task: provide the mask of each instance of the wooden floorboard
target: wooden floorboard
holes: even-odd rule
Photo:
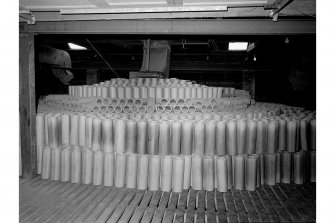
[[[156,191],[148,191],[131,189],[78,184],[67,182],[44,180],[39,176],[32,179],[19,179],[20,190],[19,194],[20,198],[19,210],[20,222],[44,223],[65,222],[82,223],[101,222],[117,223],[137,223],[141,222],[148,223],[210,223],[275,222],[316,222],[316,183],[307,183],[303,185],[285,184],[278,184],[274,186],[263,185],[255,191],[241,191],[233,189],[228,191],[229,192],[184,190],[180,193]]]

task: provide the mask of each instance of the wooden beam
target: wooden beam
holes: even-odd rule
[[[139,8],[110,8],[88,9],[61,9],[60,12],[62,14],[116,14],[143,13],[152,13],[179,12],[200,12],[227,11],[227,6],[175,6],[172,6],[168,7],[161,7]]]
[[[183,4],[183,0],[167,0],[167,5],[180,6],[184,5]]]
[[[162,34],[166,35],[181,34],[187,35],[191,34],[198,35],[285,35],[296,34],[294,35],[315,34],[316,32],[316,19],[283,19],[275,23],[268,19],[219,19],[182,19],[174,20],[170,19],[144,20],[114,20],[86,21],[38,22],[34,25],[27,25],[23,23],[20,23],[20,32],[29,32],[41,34]]]
[[[20,125],[20,136],[22,163],[22,172],[23,177],[28,178],[32,178],[37,175],[36,148],[36,135],[35,130],[36,126],[35,119],[36,110],[35,93],[35,59],[34,34],[20,34],[19,37],[19,103]]]
[[[104,0],[88,0],[89,2],[95,5],[99,8],[107,8],[111,6]]]
[[[95,20],[110,20],[133,19],[148,19],[163,18],[167,19],[176,18],[227,18],[250,17],[260,17],[269,18],[269,11],[264,9],[263,7],[256,7],[230,8],[226,11],[216,12],[188,12],[166,13],[143,13],[121,14],[83,14],[69,15],[71,14],[61,15],[59,11],[55,12],[35,11],[33,12],[36,18],[36,21],[62,21]],[[298,9],[306,14],[315,15],[315,5],[309,0],[305,0],[302,5],[299,1],[294,1],[290,6],[283,9],[280,13],[281,17],[288,16],[293,17],[291,16],[300,17],[305,15],[295,9]]]

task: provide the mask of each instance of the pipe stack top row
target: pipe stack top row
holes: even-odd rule
[[[93,97],[116,98],[122,99],[127,98],[140,98],[145,99],[149,97],[154,98],[155,100],[163,98],[182,98],[186,99],[205,98],[220,98],[223,96],[235,96],[235,88],[211,87],[203,85],[197,84],[194,82],[172,78],[172,79],[142,78],[138,78],[136,79],[113,79],[109,81],[101,82],[99,84],[89,85],[75,85],[69,86],[69,95],[79,97]],[[243,95],[248,97],[248,94]]]
[[[197,99],[189,99],[181,98],[175,99],[161,98],[160,100],[149,97],[147,99],[133,98],[125,98],[125,99],[94,97],[89,97],[83,98],[66,95],[48,95],[39,100],[39,104],[38,111],[46,111],[50,110],[55,111],[89,112],[100,113],[179,113],[211,112],[238,110],[247,108],[250,103],[250,99],[245,97],[231,97],[219,98]]]

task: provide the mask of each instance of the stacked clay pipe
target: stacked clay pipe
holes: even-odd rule
[[[121,78],[111,79],[111,80],[92,85],[81,85],[69,86],[69,95],[79,97],[92,97],[115,98],[121,99],[128,98],[138,98],[142,99],[153,98],[158,101],[163,98],[169,99],[174,98],[192,99],[199,98],[197,99],[205,98],[219,98],[223,95],[230,96],[234,96],[235,92],[235,88],[211,87],[197,84],[193,81],[182,80],[174,78],[168,79],[147,78],[125,79]]]
[[[191,187],[195,190],[203,190],[211,191],[215,189],[224,192],[231,188],[252,191],[264,184],[271,185],[278,183],[290,183],[301,184],[307,181],[315,182],[315,165],[316,149],[315,138],[316,129],[315,112],[307,111],[302,108],[269,103],[257,103],[243,109],[215,112],[196,112],[191,114],[162,112],[162,113],[145,114],[76,112],[47,110],[36,115],[36,124],[38,173],[42,174],[42,178],[88,184],[155,190],[180,192]]]
[[[79,112],[110,113],[155,113],[153,112],[162,113],[183,113],[206,112],[212,112],[245,109],[250,103],[250,99],[246,97],[229,97],[201,99],[197,99],[171,98],[172,99],[163,98],[157,101],[150,97],[145,99],[137,98],[126,98],[122,99],[114,98],[89,97],[83,98],[65,95],[49,95],[40,99],[38,110],[40,112],[51,110],[60,112],[64,111]]]

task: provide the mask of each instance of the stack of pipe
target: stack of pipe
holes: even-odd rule
[[[166,112],[179,113],[207,112],[218,111],[233,111],[246,108],[250,102],[250,99],[242,97],[234,97],[212,98],[205,99],[203,98],[195,99],[173,98],[162,98],[158,101],[155,101],[154,98],[149,97],[145,99],[137,98],[122,98],[124,99],[93,97],[82,98],[65,95],[49,95],[40,99],[38,110],[39,112],[51,110],[56,111],[86,112],[103,113],[162,113]]]
[[[59,180],[99,185],[168,191],[172,190],[176,192],[191,187],[196,190],[204,189],[210,191],[216,188],[220,191],[232,188],[243,190],[253,190],[263,184],[273,185],[280,182],[301,184],[308,180],[315,182],[315,112],[283,105],[268,103],[257,103],[245,109],[226,112],[196,112],[192,114],[175,113],[149,114],[112,114],[104,113],[54,112],[50,111],[36,114],[36,124],[38,173],[45,179]]]
[[[144,99],[151,97],[159,100],[162,98],[183,98],[187,99],[196,98],[219,98],[223,95],[230,96],[234,96],[235,92],[235,88],[211,87],[203,85],[197,84],[193,81],[182,80],[174,78],[168,79],[146,78],[127,79],[117,78],[91,85],[73,85],[69,86],[69,95],[79,97],[89,97],[120,98],[139,98]],[[249,94],[245,96],[250,98]]]

